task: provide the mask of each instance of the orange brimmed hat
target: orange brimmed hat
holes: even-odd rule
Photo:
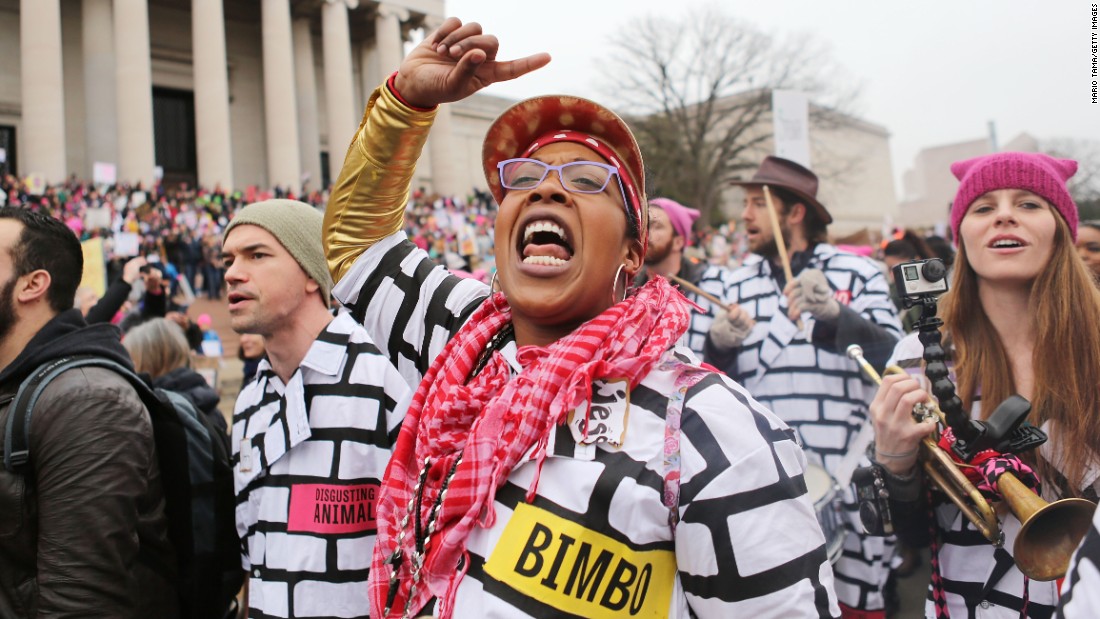
[[[528,156],[544,144],[564,140],[585,144],[606,158],[618,170],[628,202],[627,208],[637,223],[643,246],[647,244],[648,220],[643,161],[637,142],[625,121],[609,109],[584,98],[562,95],[549,95],[524,100],[507,109],[490,126],[483,145],[483,169],[490,191],[498,203],[502,202],[505,191],[501,184],[497,168],[498,163],[507,159]]]

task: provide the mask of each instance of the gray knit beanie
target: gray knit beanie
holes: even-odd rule
[[[223,237],[223,243],[235,226],[247,224],[258,226],[270,232],[296,260],[306,274],[318,284],[326,304],[330,304],[332,283],[322,245],[322,213],[310,205],[297,201],[282,199],[272,199],[248,205],[239,211],[226,227]]]

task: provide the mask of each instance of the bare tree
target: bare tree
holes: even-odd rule
[[[1043,142],[1042,150],[1055,157],[1074,159],[1078,162],[1078,171],[1067,183],[1069,192],[1078,206],[1081,220],[1100,219],[1100,141],[1096,140],[1065,138],[1059,138]]]
[[[828,62],[828,54],[806,38],[782,43],[754,26],[733,17],[714,5],[676,20],[648,16],[629,23],[612,38],[615,51],[604,72],[610,95],[628,117],[647,161],[647,192],[675,198],[703,211],[702,221],[709,221],[728,182],[745,175],[759,164],[759,150],[771,140],[771,94],[774,89],[798,89],[811,95],[811,126],[818,128],[840,124],[858,89],[837,86],[844,81],[832,79],[835,68]]]

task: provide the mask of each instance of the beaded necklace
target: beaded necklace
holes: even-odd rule
[[[395,549],[384,562],[393,569],[388,583],[387,600],[382,617],[388,616],[397,595],[398,575],[399,568],[404,558],[401,548],[411,519],[416,540],[415,550],[410,559],[412,563],[412,582],[402,615],[403,619],[409,617],[411,602],[416,592],[427,547],[436,528],[438,514],[450,483],[461,460],[459,453],[442,483],[440,492],[432,506],[426,523],[421,523],[420,516],[425,483],[431,464],[430,458],[425,458],[423,466],[401,522]],[[470,376],[476,376],[486,364],[493,352],[502,348],[509,337],[513,337],[514,329],[510,321],[492,338],[479,358]]]
[[[413,520],[414,534],[416,542],[410,560],[412,565],[411,584],[402,614],[403,619],[410,618],[411,604],[419,584],[426,551],[436,527],[438,514],[461,459],[461,452],[455,459],[442,483],[439,493],[432,505],[426,522],[422,523],[420,516],[426,479],[431,465],[431,458],[425,458],[423,467],[420,473],[412,496],[408,501],[406,512],[401,521],[395,549],[383,563],[391,566],[392,572],[388,583],[387,600],[382,617],[388,616],[398,591],[398,572],[404,557],[401,549],[410,521]]]

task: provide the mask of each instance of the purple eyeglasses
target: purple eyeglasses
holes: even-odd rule
[[[502,187],[512,190],[530,190],[541,184],[551,170],[557,171],[563,188],[570,192],[586,194],[600,193],[606,188],[612,176],[616,178],[623,200],[623,206],[630,218],[629,202],[617,171],[612,165],[589,161],[578,161],[557,165],[551,165],[538,160],[526,158],[515,158],[499,162],[497,166]]]

